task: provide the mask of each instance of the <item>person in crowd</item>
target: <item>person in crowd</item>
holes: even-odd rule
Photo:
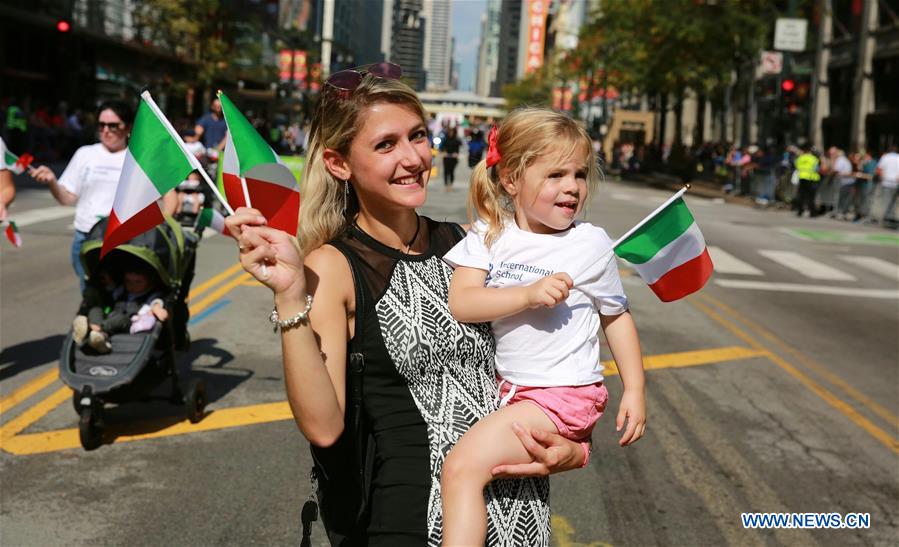
[[[372,546],[435,545],[442,540],[442,513],[439,492],[441,471],[446,453],[475,422],[496,409],[497,399],[493,340],[488,325],[460,323],[452,318],[447,301],[451,269],[441,258],[465,234],[460,226],[419,216],[415,210],[425,202],[432,158],[425,111],[414,91],[399,80],[401,68],[384,62],[375,67],[338,71],[327,80],[313,120],[304,179],[304,205],[300,213],[298,242],[284,232],[268,228],[258,210],[241,208],[225,222],[237,241],[242,267],[273,291],[275,308],[272,319],[280,327],[287,394],[298,427],[313,446],[341,448],[334,443],[346,432],[348,343],[361,344],[365,363],[362,387],[364,419],[374,436],[375,465],[362,543]],[[549,545],[548,483],[545,478],[493,481],[485,490],[491,545]],[[532,456],[532,463],[497,466],[493,476],[545,475],[582,466],[586,454],[581,445],[555,434],[519,427],[515,429]],[[356,472],[348,463],[345,474]]]
[[[98,108],[96,125],[99,131],[99,143],[83,146],[76,151],[59,179],[49,167],[42,165],[30,170],[30,175],[39,182],[48,186],[54,198],[62,205],[75,206],[74,234],[70,253],[71,263],[79,281],[82,293],[85,287],[84,271],[80,258],[80,250],[91,228],[100,219],[110,214],[125,158],[128,138],[133,120],[133,112],[130,106],[122,101],[104,101]],[[174,212],[178,200],[173,189],[163,197],[163,212],[170,215]]]
[[[819,166],[820,164],[818,156],[812,152],[812,149],[807,145],[802,148],[802,154],[797,157],[795,161],[795,168],[798,173],[799,185],[796,202],[796,214],[801,217],[805,211],[809,211],[809,216],[814,217],[817,213],[815,206],[815,200],[817,191],[817,187],[820,180]]]
[[[457,133],[457,128],[453,125],[446,133],[440,145],[440,149],[443,154],[444,178],[444,186],[446,191],[451,191],[454,180],[454,174],[462,144]]]
[[[877,164],[876,169],[876,173],[880,180],[882,192],[886,199],[886,205],[881,216],[880,221],[883,225],[889,222],[896,222],[896,218],[894,215],[894,210],[899,192],[899,147],[894,144],[889,147],[887,152],[882,155]]]
[[[600,357],[599,330],[601,326],[615,359],[625,387],[616,422],[619,431],[628,422],[619,444],[626,446],[640,439],[645,427],[645,381],[639,341],[619,276],[611,239],[603,229],[576,219],[599,180],[599,170],[589,136],[571,117],[546,109],[524,108],[510,112],[490,142],[486,161],[475,167],[468,200],[478,219],[465,238],[443,257],[455,268],[449,290],[449,309],[457,320],[468,323],[490,322],[496,341],[496,368],[500,382],[501,408],[473,426],[451,450],[444,465],[441,486],[444,515],[444,546],[483,545],[488,533],[483,491],[497,465],[530,462],[531,456],[512,430],[514,423],[586,443],[608,400]]]
[[[833,175],[835,178],[835,187],[838,192],[837,203],[832,215],[835,218],[848,219],[849,209],[853,202],[855,181],[854,170],[852,163],[842,149],[836,149],[834,156],[832,165]]]
[[[870,199],[873,194],[872,190],[874,177],[876,173],[877,162],[869,151],[857,154],[858,158],[856,163],[854,204],[855,214],[852,222],[860,222],[870,216]]]
[[[194,130],[196,136],[207,149],[223,150],[225,143],[225,139],[227,131],[227,126],[223,115],[221,101],[216,97],[211,101],[209,110],[200,117],[197,121]]]
[[[6,145],[2,138],[0,138],[0,221],[7,221],[8,213],[8,207],[14,200],[16,196],[16,189],[10,168],[5,161]]]
[[[486,144],[484,140],[484,135],[482,131],[479,127],[474,127],[471,132],[468,144],[468,164],[470,168],[474,168],[479,163],[483,157],[484,152],[486,148]]]

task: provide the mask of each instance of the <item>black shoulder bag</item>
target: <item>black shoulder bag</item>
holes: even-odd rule
[[[345,423],[344,431],[336,443],[327,448],[311,446],[313,461],[312,477],[315,499],[310,498],[303,506],[301,518],[303,527],[302,547],[311,545],[311,524],[320,512],[331,545],[335,547],[354,547],[368,545],[366,532],[369,520],[370,489],[374,459],[374,441],[363,410],[363,376],[365,365],[363,350],[364,316],[366,305],[362,278],[350,256],[351,251],[341,241],[330,243],[345,255],[352,271],[356,297],[355,334],[350,344],[347,361]]]

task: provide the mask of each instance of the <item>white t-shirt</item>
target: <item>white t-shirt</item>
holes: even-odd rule
[[[845,155],[841,155],[835,160],[834,167],[834,171],[838,174],[839,184],[844,185],[853,184],[855,181],[852,165],[849,159]]]
[[[619,315],[628,309],[628,303],[621,284],[611,240],[603,229],[584,222],[577,222],[568,231],[549,235],[523,231],[510,219],[498,239],[487,249],[484,240],[488,224],[479,220],[460,242],[443,257],[453,267],[464,266],[488,271],[485,287],[497,288],[529,285],[551,274],[563,272],[571,275],[574,285],[566,301],[552,308],[529,309],[512,316],[492,321],[492,327],[496,342],[496,369],[498,374],[511,383],[526,386],[574,386],[591,384],[603,380],[600,360],[599,315]]]
[[[61,186],[78,197],[76,208],[74,224],[76,230],[87,232],[99,219],[110,214],[115,196],[117,186],[126,154],[126,149],[112,154],[100,143],[80,147],[75,153],[59,180]]]
[[[882,155],[876,167],[881,170],[881,178],[883,186],[889,188],[895,188],[899,182],[899,153],[893,152],[889,152]]]

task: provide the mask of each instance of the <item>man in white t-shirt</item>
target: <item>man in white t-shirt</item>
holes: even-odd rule
[[[880,179],[884,194],[887,196],[887,204],[880,221],[884,224],[888,219],[894,220],[893,210],[897,199],[897,191],[899,191],[899,152],[896,145],[891,145],[888,152],[882,155],[877,164],[876,172]]]
[[[832,216],[837,217],[848,215],[849,206],[852,202],[852,195],[854,191],[854,186],[855,180],[853,166],[843,150],[839,149],[835,149],[832,169],[838,185],[838,196],[837,205]]]

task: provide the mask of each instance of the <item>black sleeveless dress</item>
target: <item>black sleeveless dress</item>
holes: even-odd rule
[[[422,255],[407,255],[384,245],[352,226],[339,238],[361,275],[367,308],[363,312],[363,336],[366,364],[363,382],[365,411],[376,442],[369,530],[369,546],[440,546],[442,539],[442,516],[440,476],[445,456],[461,436],[479,419],[497,408],[497,386],[494,367],[495,346],[488,324],[463,324],[454,320],[448,309],[448,289],[452,270],[441,258],[462,237],[457,226],[424,218],[429,247]],[[544,478],[529,479],[493,481],[484,492],[488,510],[488,546],[548,546],[550,533],[549,482]]]

